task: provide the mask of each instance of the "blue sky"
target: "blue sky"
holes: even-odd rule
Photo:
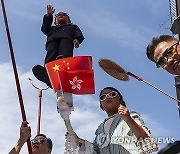
[[[171,34],[170,27],[171,26],[168,0],[164,1],[149,0],[117,1],[92,0],[90,1],[78,0],[74,1],[56,0],[43,0],[36,1],[10,0],[5,2],[10,31],[20,80],[27,117],[32,129],[32,137],[36,134],[38,91],[31,86],[28,78],[31,77],[37,86],[44,87],[45,85],[36,80],[32,75],[31,68],[36,64],[43,64],[44,57],[46,53],[44,49],[46,38],[40,30],[43,15],[46,13],[46,5],[50,4],[54,6],[57,12],[64,11],[69,13],[73,23],[78,25],[83,32],[85,39],[79,48],[74,50],[74,55],[91,55],[93,58],[93,66],[95,74],[95,80],[96,94],[92,95],[74,96],[74,106],[75,110],[71,116],[74,129],[79,136],[93,142],[95,130],[99,123],[107,116],[99,108],[98,95],[101,89],[107,86],[112,86],[118,89],[122,94],[129,110],[134,110],[141,114],[145,122],[155,137],[172,137],[176,140],[180,140],[180,128],[176,102],[145,84],[131,77],[129,82],[119,81],[106,74],[98,65],[99,58],[107,58],[114,61],[127,70],[141,77],[145,80],[155,85],[176,98],[176,91],[174,85],[174,76],[161,69],[156,69],[155,65],[147,59],[145,52],[146,47],[152,37],[162,34]],[[14,79],[5,29],[3,21],[2,12],[0,15],[0,95],[0,121],[1,125],[0,130],[0,153],[7,153],[16,142],[19,136],[19,127],[21,123],[21,117],[18,99]],[[51,137],[54,143],[53,154],[63,153],[64,145],[64,135],[66,131],[62,120],[56,110],[56,101],[52,90],[43,91],[42,124],[41,132],[46,134]],[[22,154],[28,150],[25,145],[22,150]],[[161,148],[165,144],[159,144]]]

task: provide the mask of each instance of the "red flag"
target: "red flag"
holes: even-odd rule
[[[48,73],[51,83],[52,86],[54,90],[54,92],[58,92],[56,91],[61,90],[60,83],[62,86],[62,88],[64,92],[68,92],[76,94],[91,94],[95,93],[94,86],[94,73],[92,67],[92,57],[90,56],[76,56],[78,57],[73,57],[60,59],[50,62],[46,64],[46,69]]]

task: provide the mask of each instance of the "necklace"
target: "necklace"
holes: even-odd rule
[[[112,115],[105,119],[105,121],[106,121],[116,116],[118,114],[113,114],[115,115]]]

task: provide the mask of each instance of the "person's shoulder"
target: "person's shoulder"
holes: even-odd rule
[[[104,123],[101,123],[97,128],[95,132],[96,136],[97,135],[103,132],[103,127]]]

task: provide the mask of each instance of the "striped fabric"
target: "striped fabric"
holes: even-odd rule
[[[87,149],[83,152],[84,151],[79,152],[82,154],[148,154],[152,152],[153,151],[157,151],[157,145],[152,137],[150,132],[146,126],[145,125],[142,119],[138,113],[132,111],[130,114],[134,121],[143,128],[148,135],[149,136],[146,140],[142,139],[137,140],[136,136],[134,134],[126,123],[121,117],[119,114],[117,114],[111,124],[110,129],[108,134],[104,134],[104,121],[103,123],[99,125],[98,129],[96,131],[96,137],[93,144],[90,144],[92,143],[86,141],[85,144],[85,149]]]
[[[158,150],[157,145],[152,137],[150,132],[146,126],[145,125],[142,119],[138,113],[132,111],[131,113],[130,111],[130,115],[138,125],[142,127],[148,135],[149,137],[146,139],[141,139],[137,140],[136,136],[134,134],[126,123],[119,114],[116,115],[113,120],[111,124],[110,129],[108,134],[105,133],[104,129],[104,125],[105,121],[101,124],[99,126],[95,133],[96,137],[93,144],[87,141],[85,141],[85,145],[84,149],[79,151],[79,154],[148,154],[150,153]]]

